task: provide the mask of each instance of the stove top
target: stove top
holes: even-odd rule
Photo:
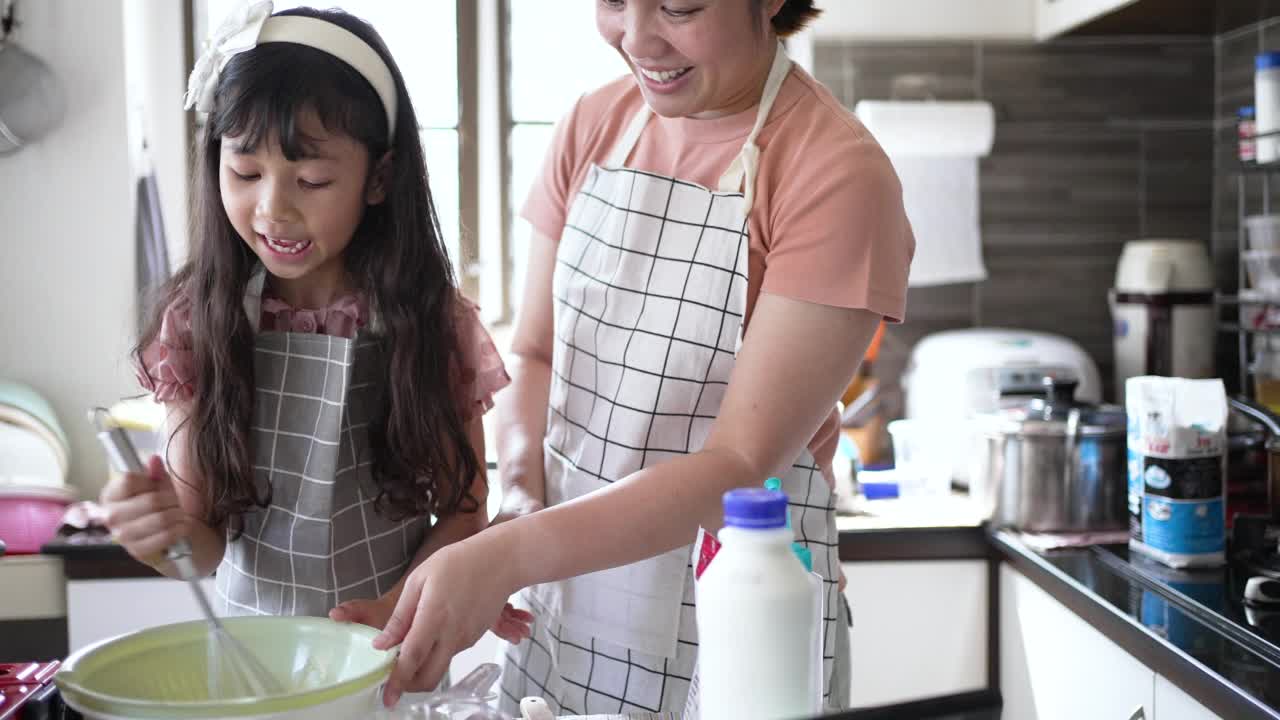
[[[1205,627],[1178,621],[1185,616],[1170,610],[1171,606],[1181,606],[1211,620],[1220,626],[1262,641],[1262,647],[1269,656],[1280,659],[1280,603],[1268,603],[1245,600],[1251,577],[1280,580],[1280,554],[1277,550],[1280,528],[1267,517],[1238,516],[1233,527],[1228,564],[1221,568],[1173,569],[1136,553],[1131,554],[1124,545],[1100,547],[1097,551],[1122,563],[1161,590],[1132,590],[1129,609],[1144,624],[1193,653],[1211,638],[1206,631],[1203,638],[1191,633],[1205,631]]]
[[[68,720],[81,717],[65,707],[52,680],[60,664],[56,661],[43,663],[36,662],[0,664],[0,720]]]

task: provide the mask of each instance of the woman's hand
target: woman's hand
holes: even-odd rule
[[[507,600],[515,591],[494,559],[503,555],[488,548],[483,533],[475,539],[452,544],[432,554],[410,575],[383,632],[372,642],[375,648],[383,650],[400,645],[399,656],[384,691],[383,702],[388,707],[394,706],[404,692],[430,690],[438,685],[455,654],[471,646],[491,627],[504,639],[517,642],[528,636],[532,616],[524,611],[512,609]]]

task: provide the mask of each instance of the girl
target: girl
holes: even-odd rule
[[[248,4],[224,24],[192,74],[186,105],[209,113],[197,166],[197,205],[192,259],[170,283],[135,352],[141,383],[168,407],[166,462],[154,458],[147,474],[125,474],[102,491],[111,531],[132,555],[171,576],[176,571],[161,553],[179,537],[188,537],[200,572],[214,572],[220,611],[229,614],[320,615],[382,627],[398,598],[407,572],[434,552],[485,527],[487,494],[481,416],[509,377],[473,306],[459,296],[433,208],[416,121],[400,71],[371,26],[341,11],[296,10],[272,15],[270,1]],[[494,631],[516,642],[524,635],[524,615],[509,611]]]

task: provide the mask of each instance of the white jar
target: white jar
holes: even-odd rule
[[[1255,61],[1255,98],[1256,130],[1258,135],[1280,131],[1280,52],[1270,52],[1257,55]],[[1259,137],[1256,144],[1257,163],[1262,164],[1280,160],[1280,136]]]
[[[783,720],[820,714],[822,702],[822,579],[805,568],[792,550],[793,532],[786,527],[787,497],[783,492],[759,489],[739,489],[724,495],[725,526],[718,534],[722,546],[697,583],[696,612],[699,637],[698,678],[699,720]]]

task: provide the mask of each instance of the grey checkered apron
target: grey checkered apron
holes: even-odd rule
[[[354,339],[290,332],[262,332],[255,335],[254,368],[256,391],[252,424],[255,482],[272,490],[270,506],[253,510],[244,516],[244,531],[238,539],[230,540],[216,575],[216,589],[222,614],[308,615],[323,616],[343,600],[378,598],[395,584],[422,543],[430,522],[427,516],[393,522],[374,511],[377,490],[372,480],[367,431],[382,366],[378,343],[363,332]],[[246,299],[246,310],[256,323],[262,279],[258,274]]]
[[[739,156],[716,191],[680,180],[625,168],[625,162],[649,117],[647,107],[634,119],[605,166],[592,166],[571,206],[557,251],[554,280],[555,334],[548,426],[544,447],[548,506],[577,498],[645,468],[702,448],[720,408],[740,343],[747,298],[748,239],[747,212],[755,171]],[[645,561],[530,589],[522,595],[536,615],[532,639],[517,646],[503,644],[502,707],[516,715],[520,697],[542,695],[558,714],[575,714],[683,711],[695,668],[698,646],[690,546]],[[825,580],[824,689],[830,706],[843,708],[847,703],[848,630],[838,600],[839,570],[833,492],[812,455],[806,449],[782,478],[798,539],[812,550],[815,569]],[[750,151],[790,64],[780,47],[748,145]]]

